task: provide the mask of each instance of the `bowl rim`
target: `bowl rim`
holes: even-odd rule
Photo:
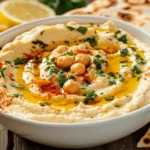
[[[29,123],[33,125],[51,126],[62,126],[67,127],[65,126],[69,127],[80,126],[86,126],[93,125],[91,126],[98,124],[104,124],[108,122],[110,123],[111,122],[118,120],[120,120],[131,117],[135,115],[137,115],[149,109],[150,111],[150,104],[149,104],[145,106],[133,111],[126,114],[110,118],[103,120],[98,120],[90,122],[84,122],[66,123],[49,122],[45,122],[34,120],[33,120],[22,118],[21,117],[9,114],[6,112],[4,112],[0,111],[0,115],[1,115],[7,118],[13,119],[13,120],[22,122]],[[0,34],[0,38],[4,36],[5,36],[11,32],[13,32],[19,29],[27,28],[29,26],[36,26],[37,23],[39,27],[41,24],[41,22],[44,22],[43,25],[47,24],[45,23],[47,20],[47,23],[51,21],[59,20],[76,19],[86,18],[95,19],[101,19],[106,21],[110,20],[115,22],[118,24],[120,23],[125,25],[126,26],[133,28],[134,28],[145,34],[150,37],[150,33],[147,32],[142,29],[141,28],[129,23],[125,22],[124,21],[112,18],[100,16],[90,15],[72,15],[74,16],[69,15],[67,16],[60,16],[50,17],[42,19],[35,20],[25,23],[16,26],[9,29],[8,30],[1,33]],[[30,27],[31,29],[35,27]],[[22,31],[25,32],[27,31]],[[60,23],[61,25],[61,22]]]

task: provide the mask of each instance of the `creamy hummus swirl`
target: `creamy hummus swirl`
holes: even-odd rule
[[[114,23],[110,22],[100,25],[86,24],[88,25],[79,25],[74,22],[70,22],[65,25],[61,24],[52,26],[40,26],[20,35],[12,42],[5,45],[0,53],[0,73],[1,77],[0,80],[1,84],[0,91],[8,94],[3,94],[0,98],[0,107],[2,111],[26,118],[43,121],[54,122],[80,122],[100,120],[122,115],[149,104],[150,103],[149,92],[150,85],[149,84],[149,77],[150,47],[147,45],[142,43],[135,39],[129,34],[116,26]]]

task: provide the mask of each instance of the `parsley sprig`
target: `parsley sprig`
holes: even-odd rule
[[[92,47],[96,45],[97,45],[97,41],[96,41],[95,37],[91,38],[86,38],[84,41],[89,43]]]
[[[14,64],[17,65],[23,64],[27,62],[27,59],[25,58],[19,58],[18,56],[18,58],[14,60]]]
[[[114,100],[114,96],[112,96],[110,97],[103,98],[105,99],[103,100],[110,101]]]
[[[123,57],[128,55],[128,49],[126,48],[122,49],[120,51],[120,56],[122,56]]]
[[[1,76],[4,78],[5,77],[4,72],[6,69],[7,68],[1,68],[0,71]]]
[[[77,28],[77,31],[84,35],[87,31],[87,28],[82,26],[81,26]]]
[[[94,100],[98,95],[94,92],[96,91],[92,90],[90,91],[88,92],[90,93],[85,94],[86,98],[85,97],[84,103],[85,105],[89,104],[90,101],[94,101]]]
[[[132,69],[132,71],[136,73],[137,74],[143,73],[142,72],[137,66],[133,66]]]
[[[12,83],[9,85],[15,88],[23,89],[25,87],[19,84],[14,84]]]
[[[44,49],[49,45],[47,44],[42,41],[37,39],[38,40],[32,41],[32,44],[37,45],[39,45],[40,48]]]

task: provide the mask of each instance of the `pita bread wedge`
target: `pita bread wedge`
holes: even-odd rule
[[[137,147],[140,148],[145,148],[150,147],[150,127],[149,129],[146,133],[140,140],[137,144]]]
[[[83,8],[73,10],[66,13],[67,15],[74,14],[91,14],[103,16],[108,17],[116,18],[136,25],[150,32],[150,0],[96,0],[94,1],[85,7]]]

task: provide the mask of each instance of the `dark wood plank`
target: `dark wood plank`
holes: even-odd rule
[[[136,147],[136,145],[140,138],[143,136],[150,126],[150,123],[148,124],[144,127],[136,132],[124,138],[111,143],[96,147],[84,149],[80,149],[83,150],[139,150]],[[14,149],[12,150],[33,150],[31,149],[39,150],[58,150],[60,149],[56,148],[46,146],[36,143],[30,141],[20,137],[21,136],[15,135],[14,136]],[[150,148],[146,148],[148,149],[139,149],[142,150],[150,150]]]
[[[7,149],[8,139],[8,132],[6,128],[1,125],[0,126],[0,150],[6,150]]]

